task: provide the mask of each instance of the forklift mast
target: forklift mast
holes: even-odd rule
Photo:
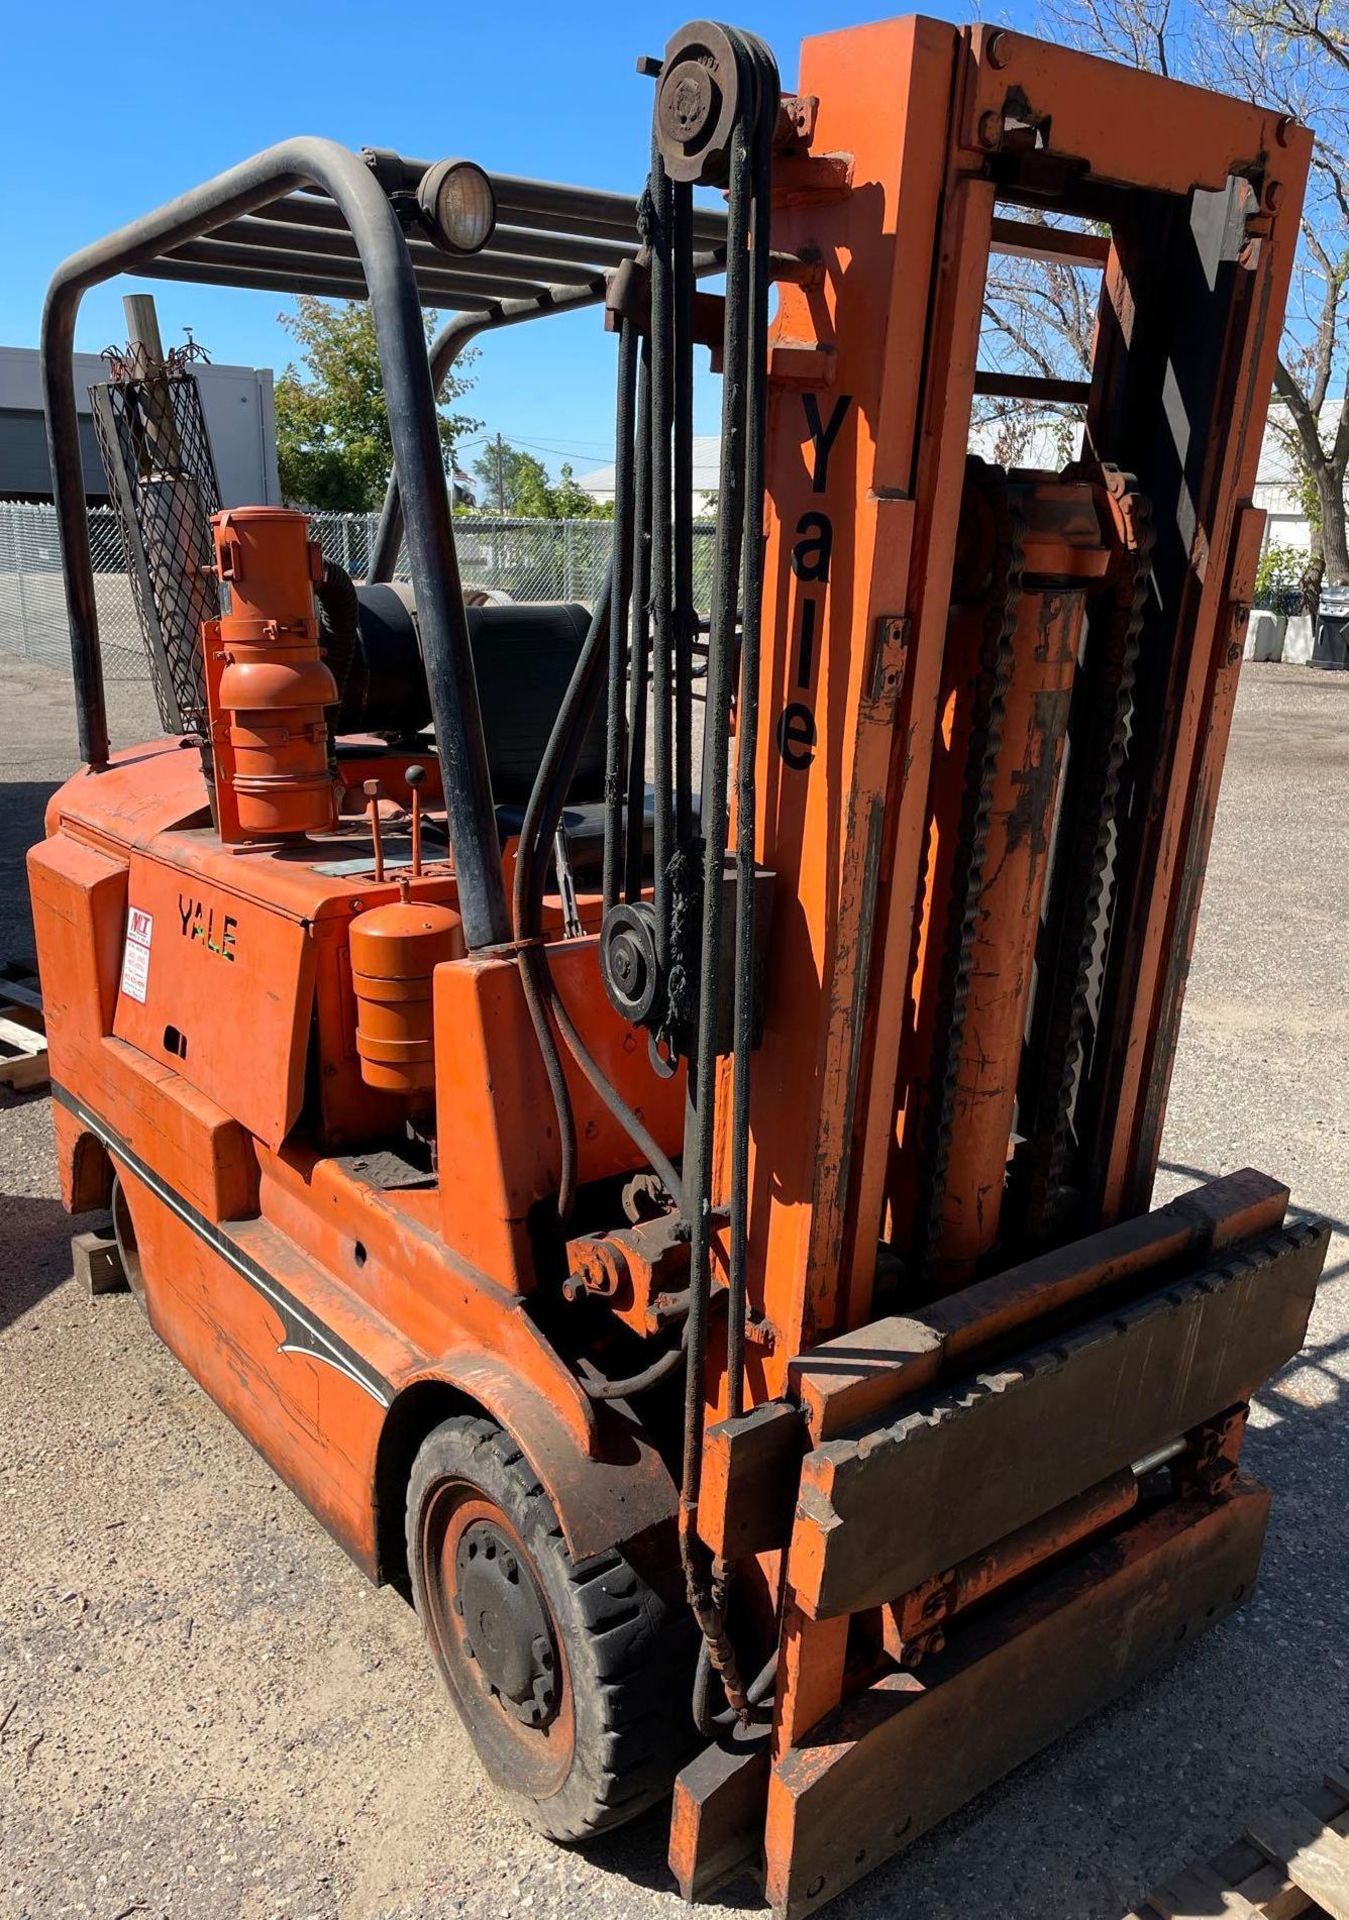
[[[650,178],[635,198],[299,139],[272,149],[66,262],[47,300],[44,362],[85,766],[56,797],[30,862],[67,1203],[110,1203],[123,1261],[159,1332],[367,1570],[411,1589],[446,1682],[492,1776],[560,1838],[597,1831],[675,1787],[670,1860],[687,1898],[755,1869],[778,1916],[806,1915],[1245,1599],[1257,1572],[1269,1496],[1237,1464],[1250,1395],[1302,1345],[1328,1230],[1285,1221],[1287,1188],[1246,1169],[1148,1212],[1264,520],[1251,502],[1312,140],[1286,116],[1002,30],[912,17],[807,40],[794,94],[754,35],[695,21],[639,67],[655,85]],[[71,360],[81,293],[125,271],[371,300],[395,462],[365,582],[322,560],[297,513],[233,506],[213,515],[195,558],[219,587],[200,639],[206,715],[184,714],[182,740],[115,753],[107,739]],[[435,393],[470,339],[581,307],[602,308],[617,359],[614,560],[593,607],[466,606],[436,426]],[[1087,277],[1097,306],[1089,368],[1009,374],[987,343],[992,261]],[[693,366],[702,349],[721,378],[720,477],[710,586],[694,580]],[[1048,470],[994,464],[975,424],[982,399],[1080,421],[1075,457]],[[453,310],[428,353],[420,307]]]

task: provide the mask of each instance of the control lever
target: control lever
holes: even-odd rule
[[[382,883],[385,877],[381,829],[379,814],[379,802],[381,795],[381,783],[376,779],[369,779],[363,783],[363,791],[367,799],[373,846],[375,882]]]
[[[411,796],[411,846],[412,878],[420,878],[422,873],[422,813],[421,790],[426,778],[426,768],[418,763],[408,766],[405,777]]]

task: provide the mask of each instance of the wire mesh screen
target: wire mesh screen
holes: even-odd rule
[[[69,672],[70,641],[56,509],[46,504],[0,503],[0,655]],[[145,679],[145,655],[134,604],[121,532],[111,508],[99,506],[89,511],[90,541],[104,672],[108,679],[121,682]]]
[[[612,547],[612,520],[600,518],[581,520],[508,518],[460,512],[453,519],[461,579],[466,592],[486,592],[516,601],[577,601],[591,604],[600,592]],[[378,516],[319,512],[311,517],[312,536],[320,542],[326,558],[339,564],[358,581],[365,577],[378,523]],[[694,604],[704,613],[710,606],[715,524],[709,521],[694,525]],[[400,579],[410,577],[406,545],[400,547],[395,573]]]
[[[514,601],[578,601],[591,604],[601,591],[612,548],[612,524],[608,521],[565,521],[554,523],[558,531],[549,536],[547,522],[496,519],[488,521],[457,515],[455,529],[461,577],[467,593],[473,587],[507,595]]]
[[[205,729],[205,695],[200,638],[201,624],[219,612],[218,584],[212,569],[211,516],[222,504],[196,377],[186,368],[149,367],[128,378],[120,365],[114,365],[113,379],[91,391],[95,426],[125,551],[132,602],[149,662],[162,722],[167,732],[191,733]]]
[[[520,600],[594,600],[602,580],[612,544],[612,523],[604,518],[584,521],[496,519],[489,516],[456,514],[454,523],[464,589]],[[69,672],[70,647],[56,514],[52,505],[0,503],[0,654]],[[133,556],[129,567],[123,531],[112,508],[97,505],[88,511],[103,670],[110,681],[144,681],[146,654],[141,608],[145,595]],[[358,581],[364,577],[378,519],[377,515],[322,513],[311,516],[311,530],[327,557],[339,563]],[[702,614],[709,609],[714,526],[709,520],[695,527],[695,603]],[[176,695],[163,722],[170,733],[184,730]],[[216,613],[212,578],[197,576],[206,586],[208,615]],[[189,656],[193,673],[199,672],[195,628]],[[409,577],[406,552],[402,552],[396,570],[400,578]],[[197,683],[189,686],[188,710],[198,703]]]

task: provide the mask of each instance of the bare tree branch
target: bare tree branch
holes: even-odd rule
[[[1349,536],[1346,531],[1345,480],[1349,467],[1349,407],[1342,403],[1349,362],[1349,22],[1349,0],[1041,0],[1043,28],[1050,36],[1159,74],[1187,80],[1275,108],[1311,126],[1317,139],[1275,388],[1282,405],[1273,429],[1319,510],[1313,528],[1332,580],[1349,583]],[[1046,378],[1080,378],[1091,371],[1100,283],[1094,272],[1017,259],[1000,261],[986,288],[984,350],[1002,371],[1031,373]],[[981,414],[983,427],[1024,448],[1068,429],[1074,416],[1022,401]],[[1043,212],[1021,212],[1022,219],[1044,221]]]

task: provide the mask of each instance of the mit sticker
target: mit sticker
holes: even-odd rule
[[[152,916],[143,910],[132,907],[128,912],[126,937],[120,983],[122,993],[144,1005],[147,996],[149,964],[153,926]]]

